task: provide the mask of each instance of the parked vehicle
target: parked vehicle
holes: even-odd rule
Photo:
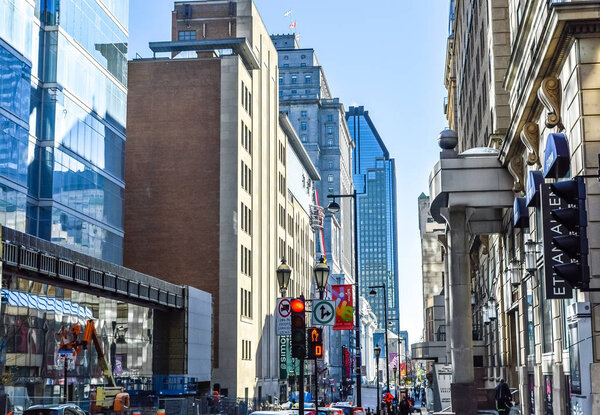
[[[343,415],[365,415],[365,411],[364,408],[351,405],[350,403],[344,402],[339,402],[332,405],[333,408],[337,408],[343,411]]]
[[[86,415],[86,413],[78,406],[74,404],[60,404],[58,405],[38,405],[32,406],[23,411],[23,415]]]

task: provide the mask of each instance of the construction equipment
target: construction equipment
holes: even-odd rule
[[[98,356],[98,364],[101,369],[103,374],[107,381],[108,386],[98,386],[91,407],[92,412],[102,412],[106,410],[113,410],[118,412],[129,407],[129,395],[124,391],[123,387],[117,386],[109,364],[106,358],[96,331],[94,321],[90,319],[87,321],[81,341],[79,337],[82,332],[80,323],[75,323],[61,340],[59,351],[72,351],[74,357],[87,348],[92,341]]]

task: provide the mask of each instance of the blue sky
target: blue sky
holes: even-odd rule
[[[340,98],[346,108],[352,105],[364,105],[397,165],[399,263],[401,327],[409,331],[411,344],[421,338],[423,323],[420,248],[417,199],[421,192],[428,194],[428,176],[439,154],[436,135],[448,125],[443,113],[443,99],[446,94],[443,84],[443,79],[448,20],[448,0],[254,0],[266,26],[271,33],[288,33],[290,20],[283,13],[292,10],[301,47],[314,48],[326,74],[333,96]],[[143,57],[151,56],[148,41],[170,40],[171,13],[174,2],[170,0],[130,0],[130,58],[138,54]]]

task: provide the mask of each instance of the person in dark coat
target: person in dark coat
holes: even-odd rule
[[[512,396],[510,392],[510,389],[507,383],[505,383],[504,379],[501,379],[499,384],[495,387],[495,394],[496,404],[498,412],[502,413],[506,413],[510,412],[510,408],[512,407]]]
[[[399,414],[402,415],[407,415],[411,413],[411,406],[406,395],[404,395],[399,405]]]

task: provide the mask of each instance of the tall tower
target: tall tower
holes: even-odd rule
[[[385,317],[383,292],[374,297],[368,297],[370,291],[369,286],[386,284],[387,297],[388,319],[394,332],[397,332],[399,321],[397,235],[395,159],[389,157],[389,153],[383,141],[364,107],[359,107],[350,107],[346,115],[349,130],[355,144],[352,162],[354,185],[359,193],[364,192],[358,199],[359,267],[361,294],[368,298],[377,319],[379,329],[385,329]]]

